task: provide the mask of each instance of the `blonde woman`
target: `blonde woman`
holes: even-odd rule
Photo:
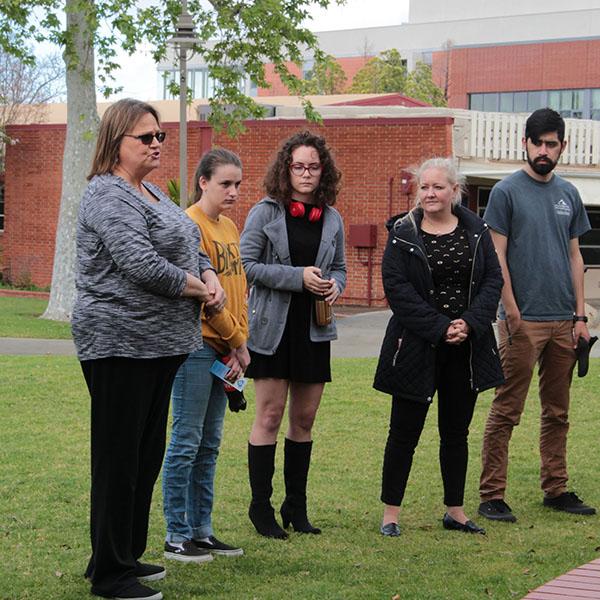
[[[374,384],[375,388],[392,395],[392,407],[389,432],[384,459],[381,501],[385,504],[381,532],[385,536],[400,536],[398,517],[412,463],[412,459],[430,405],[437,390],[440,460],[446,509],[442,525],[447,529],[482,534],[486,533],[467,517],[462,506],[468,457],[468,432],[478,392],[502,383],[503,378],[491,324],[494,319],[502,285],[501,271],[487,226],[476,214],[460,205],[460,178],[451,159],[430,159],[422,164],[416,172],[417,191],[415,208],[402,218],[392,218],[388,224],[390,233],[382,264],[383,282],[386,296],[393,313],[384,338]]]

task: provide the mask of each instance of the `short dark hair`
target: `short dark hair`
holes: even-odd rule
[[[90,173],[87,178],[88,180],[97,175],[111,173],[118,161],[120,145],[124,135],[131,130],[144,115],[148,113],[153,116],[160,128],[160,119],[157,110],[149,104],[135,99],[126,98],[113,103],[105,112],[100,123],[95,152]]]
[[[317,151],[322,168],[319,184],[314,193],[314,198],[316,206],[335,205],[342,173],[337,168],[331,152],[324,138],[309,131],[304,131],[295,134],[283,142],[275,158],[268,169],[264,181],[265,190],[269,196],[287,206],[291,202],[293,190],[291,183],[289,170],[292,160],[292,154],[295,149],[301,146],[313,147]]]
[[[526,122],[525,133],[525,140],[529,139],[535,143],[539,140],[540,136],[546,133],[556,132],[558,138],[561,143],[564,141],[565,129],[565,122],[558,112],[550,108],[542,108],[533,112],[528,118]]]
[[[233,165],[242,170],[242,163],[240,157],[233,152],[224,148],[214,148],[203,155],[195,171],[193,183],[193,202],[197,202],[202,197],[202,190],[199,182],[201,177],[210,180],[219,166],[226,165]]]

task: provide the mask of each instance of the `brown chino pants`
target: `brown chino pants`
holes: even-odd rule
[[[540,445],[541,471],[541,487],[547,497],[554,497],[566,491],[567,474],[566,455],[566,445],[568,429],[569,391],[575,359],[572,334],[572,321],[522,321],[519,329],[509,338],[505,321],[498,321],[500,343],[499,347],[506,383],[497,389],[486,423],[482,452],[482,472],[480,482],[481,502],[504,498],[507,481],[508,457],[508,448],[513,428],[519,424],[535,365],[539,361],[539,392],[541,408]]]

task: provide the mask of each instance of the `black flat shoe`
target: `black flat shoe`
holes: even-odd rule
[[[442,520],[443,527],[448,530],[454,530],[477,534],[486,535],[486,530],[478,526],[472,521],[468,520],[463,524],[457,521],[453,518],[446,512]]]
[[[401,535],[401,532],[398,524],[393,522],[380,526],[380,532],[383,536],[390,537],[397,537]]]

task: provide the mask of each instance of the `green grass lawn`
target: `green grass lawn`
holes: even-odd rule
[[[0,337],[36,338],[49,339],[71,339],[70,324],[62,323],[39,318],[47,306],[47,300],[35,298],[5,297],[0,297]]]
[[[373,359],[335,359],[333,383],[327,386],[315,431],[314,461],[309,484],[310,517],[324,532],[319,537],[292,533],[288,541],[267,540],[256,535],[246,515],[249,499],[245,448],[253,414],[252,383],[248,392],[249,410],[241,414],[228,413],[216,484],[215,531],[224,541],[241,545],[245,551],[243,558],[220,558],[201,566],[167,562],[168,577],[158,585],[168,599],[329,600],[430,599],[451,600],[522,598],[528,590],[600,555],[600,517],[576,517],[550,511],[541,506],[537,441],[539,426],[537,399],[532,395],[512,441],[508,500],[519,519],[516,525],[484,522],[489,534],[484,537],[442,530],[442,491],[437,458],[436,410],[433,406],[416,456],[401,516],[402,537],[384,539],[378,532],[381,514],[380,474],[389,410],[388,398],[373,391],[370,385],[375,364]],[[0,599],[89,599],[89,586],[82,576],[88,554],[89,433],[89,400],[77,362],[71,357],[0,357]],[[569,456],[572,488],[591,504],[600,505],[600,455],[598,451],[600,362],[594,359],[588,378],[574,381]],[[467,512],[476,517],[479,453],[484,419],[492,396],[488,392],[480,397],[470,437],[472,453],[466,492]],[[160,487],[156,486],[146,560],[162,563],[164,527]],[[282,502],[282,453],[278,453],[274,501]]]

